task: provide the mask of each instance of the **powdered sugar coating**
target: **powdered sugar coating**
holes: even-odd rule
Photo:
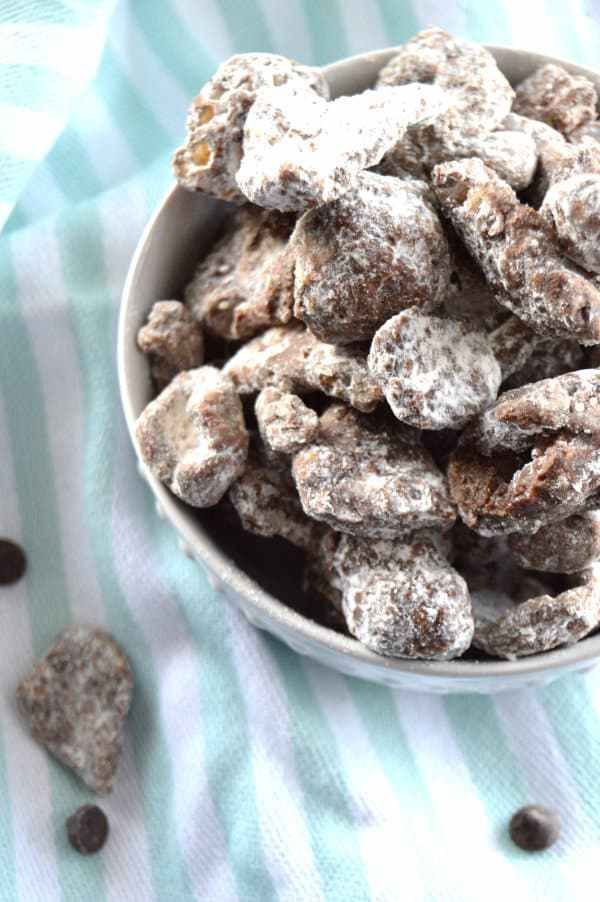
[[[437,215],[413,183],[371,173],[362,173],[357,179],[354,188],[338,200],[302,215],[291,238],[296,258],[295,277],[295,315],[306,323],[312,332],[325,342],[346,343],[369,339],[388,318],[409,305],[429,310],[440,304],[449,289],[450,263],[447,242]]]
[[[478,135],[483,132],[492,131],[510,111],[514,93],[508,81],[500,71],[492,54],[480,45],[455,38],[441,28],[434,27],[422,31],[403,45],[400,50],[379,73],[377,86],[401,85],[413,82],[424,82],[436,85],[449,95],[450,107],[431,126],[440,137],[450,134]]]
[[[473,632],[473,623],[468,589],[463,579],[448,563],[433,543],[420,540],[406,544],[382,540],[367,540],[350,536],[343,536],[334,555],[333,570],[337,572],[341,585],[343,610],[350,633],[377,654],[398,657],[448,660],[461,655],[470,645]]]
[[[228,497],[237,512],[243,527],[250,532],[266,537],[281,536],[300,548],[309,549],[315,545],[323,531],[323,527],[312,520],[304,513],[288,468],[274,465],[256,454],[251,453],[244,472],[229,489]]]
[[[270,326],[287,322],[292,318],[293,296],[293,260],[289,252],[288,240],[294,227],[294,218],[288,215],[263,210],[247,205],[239,210],[231,220],[227,232],[199,265],[185,292],[186,301],[197,320],[201,321],[210,332],[228,339],[245,339]]]
[[[526,361],[504,381],[503,386],[507,390],[519,387],[581,369],[587,365],[584,349],[574,340],[564,339],[543,339],[536,342],[534,347],[530,351]]]
[[[540,210],[541,215],[546,216],[553,225],[559,237],[561,250],[571,259],[587,270],[600,273],[600,174],[595,173],[577,175],[561,180],[550,186]]]
[[[520,203],[512,189],[477,159],[439,165],[433,171],[433,184],[441,206],[461,235],[472,255],[476,258],[497,295],[499,301],[514,312],[537,332],[575,338],[582,342],[594,343],[600,341],[600,292],[579,272],[565,262],[556,248],[552,233],[538,212]]]
[[[495,329],[510,316],[509,312],[498,303],[481,270],[452,231],[448,227],[447,232],[450,246],[451,264],[450,289],[439,311],[454,319],[458,319],[478,329],[490,331]]]
[[[400,142],[385,156],[379,171],[394,175],[394,169],[420,177],[426,176],[436,164],[448,161],[476,157],[480,159],[516,190],[521,190],[527,187],[533,179],[538,161],[538,151],[534,139],[521,130],[501,130],[475,135],[451,134],[441,138],[432,127],[422,128],[415,134],[410,130],[408,139]]]
[[[444,476],[436,467],[430,454],[419,444],[418,433],[382,415],[363,416],[339,404],[334,404],[322,415],[317,441],[303,449],[294,457],[292,471],[304,510],[307,514],[341,532],[378,538],[405,536],[417,530],[431,527],[445,529],[451,526],[455,518],[454,507],[450,501]]]
[[[512,606],[505,604],[500,605],[495,620],[488,609],[482,618],[475,599],[472,606],[475,620],[473,645],[492,655],[510,660],[542,652],[578,641],[597,627],[600,621],[600,573],[596,566],[581,574],[580,585],[562,592],[555,597],[545,594]]]
[[[278,55],[263,53],[250,53],[233,56],[220,65],[215,74],[204,86],[190,107],[187,120],[187,141],[176,152],[173,159],[173,170],[178,182],[189,190],[202,191],[228,201],[245,204],[246,199],[237,186],[235,179],[241,160],[244,123],[260,89],[266,86],[280,86],[291,82],[301,89],[328,99],[329,91],[326,79],[318,69],[304,66]]]
[[[206,366],[201,368],[180,373],[159,396],[146,407],[137,420],[136,435],[141,457],[154,476],[166,484],[175,495],[194,507],[208,507],[217,503],[231,484],[243,471],[248,449],[248,434],[245,426],[241,403],[232,381],[215,367]]]
[[[593,119],[595,120],[589,121],[570,132],[569,137],[569,141],[573,143],[578,143],[583,140],[590,139],[600,142],[600,119]]]
[[[350,189],[361,171],[377,164],[388,150],[398,141],[408,125],[435,117],[446,105],[443,93],[433,86],[412,85],[379,91],[368,91],[327,102],[291,83],[285,87],[261,90],[245,122],[242,161],[236,177],[238,185],[245,196],[262,207],[283,210],[303,210],[335,200]]]
[[[272,451],[289,454],[293,454],[306,444],[312,441],[318,431],[318,415],[304,404],[300,397],[292,393],[282,392],[276,388],[268,387],[261,391],[255,402],[255,411],[262,440]]]
[[[509,316],[510,317],[489,335],[489,342],[496,358],[501,368],[503,380],[522,369],[528,361],[537,345],[545,340],[517,317]]]
[[[501,371],[485,334],[455,321],[421,313],[415,308],[409,308],[386,322],[374,336],[368,360],[369,370],[382,388],[394,415],[400,420],[418,428],[426,429],[459,428],[495,400],[502,379]]]
[[[513,535],[507,540],[514,559],[523,567],[546,572],[571,574],[584,570],[600,557],[600,515],[597,511],[573,516],[565,520],[543,527],[534,535]]]
[[[596,118],[597,93],[593,83],[585,77],[572,75],[563,68],[551,63],[541,67],[517,86],[513,108],[515,113],[534,119],[541,120],[566,135],[590,121]]]
[[[145,324],[139,331],[137,337],[138,348],[150,356],[151,374],[155,385],[160,392],[179,372],[198,367],[202,364],[204,353],[203,333],[200,324],[195,321],[187,307],[177,300],[155,302]]]
[[[122,749],[122,729],[130,706],[133,689],[133,677],[127,657],[112,636],[98,628],[80,625],[68,627],[59,635],[45,656],[19,685],[16,693],[18,706],[35,740],[45,745],[52,754],[73,771],[89,788],[98,793],[108,793],[112,789]]]
[[[247,343],[229,360],[224,370],[232,379],[240,394],[251,394],[267,387],[274,387],[281,391],[301,394],[311,391],[320,391],[329,396],[338,398],[364,412],[372,411],[383,397],[381,390],[368,372],[365,350],[354,347],[342,347],[321,342],[309,331],[295,323],[284,327],[275,327]]]

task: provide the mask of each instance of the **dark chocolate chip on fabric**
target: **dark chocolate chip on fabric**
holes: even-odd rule
[[[86,855],[95,853],[103,847],[107,838],[109,827],[106,815],[99,806],[87,804],[82,806],[69,817],[66,824],[68,838],[71,845],[80,853]]]
[[[558,813],[539,805],[529,805],[520,809],[512,816],[509,827],[510,836],[514,843],[526,851],[543,851],[555,843],[559,836],[560,830],[560,818]]]
[[[8,539],[0,539],[0,585],[8,585],[17,582],[23,575],[26,569],[26,557],[21,547],[17,544]]]

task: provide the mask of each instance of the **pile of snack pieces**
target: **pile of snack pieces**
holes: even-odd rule
[[[233,505],[244,528],[262,536],[282,536],[306,552],[306,589],[341,611],[348,631],[377,654],[412,658],[451,659],[471,648],[504,658],[534,654],[583,638],[600,624],[600,420],[600,262],[600,128],[594,84],[553,65],[543,66],[513,90],[488,51],[432,27],[407,42],[379,73],[372,89],[332,101],[321,72],[267,53],[235,56],[222,65],[191,105],[186,143],[173,157],[179,184],[237,204],[223,237],[198,266],[183,299],[156,302],[138,336],[159,393],[138,418],[139,450],[149,470],[189,505]],[[204,352],[217,336],[228,350],[217,360]]]

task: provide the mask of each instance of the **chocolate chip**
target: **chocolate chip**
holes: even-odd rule
[[[555,843],[559,836],[560,830],[560,817],[557,813],[539,805],[529,805],[520,809],[512,816],[509,827],[510,836],[514,843],[526,851],[540,851],[548,848]]]
[[[25,554],[20,546],[8,539],[0,539],[0,585],[7,585],[16,582],[23,576],[27,565]]]
[[[97,852],[104,846],[108,833],[108,820],[103,811],[97,805],[83,805],[73,814],[69,817],[66,823],[68,838],[72,846],[79,852],[85,855]]]

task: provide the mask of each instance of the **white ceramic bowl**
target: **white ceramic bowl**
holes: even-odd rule
[[[155,496],[157,512],[166,518],[180,535],[182,551],[196,559],[204,567],[215,589],[221,590],[223,596],[238,606],[252,624],[273,634],[293,649],[341,672],[394,687],[433,692],[491,692],[545,684],[569,671],[587,669],[600,657],[600,634],[565,648],[511,662],[492,660],[462,660],[446,662],[413,661],[378,657],[355,640],[322,626],[285,604],[297,591],[298,575],[295,562],[286,560],[283,540],[276,555],[263,544],[268,541],[240,533],[223,523],[215,513],[194,511],[178,500],[140,464],[140,470]],[[134,432],[135,420],[152,396],[147,360],[136,348],[136,334],[155,300],[180,297],[201,253],[209,248],[223,217],[230,209],[226,205],[199,194],[190,193],[177,186],[170,191],[144,231],[133,258],[123,294],[118,336],[118,366],[123,409],[137,454]],[[324,68],[333,96],[356,93],[372,85],[378,71],[395,52],[391,48],[346,59]],[[544,63],[555,61],[574,73],[586,75],[600,87],[600,75],[569,63],[523,51],[490,47],[502,71],[514,85]]]

